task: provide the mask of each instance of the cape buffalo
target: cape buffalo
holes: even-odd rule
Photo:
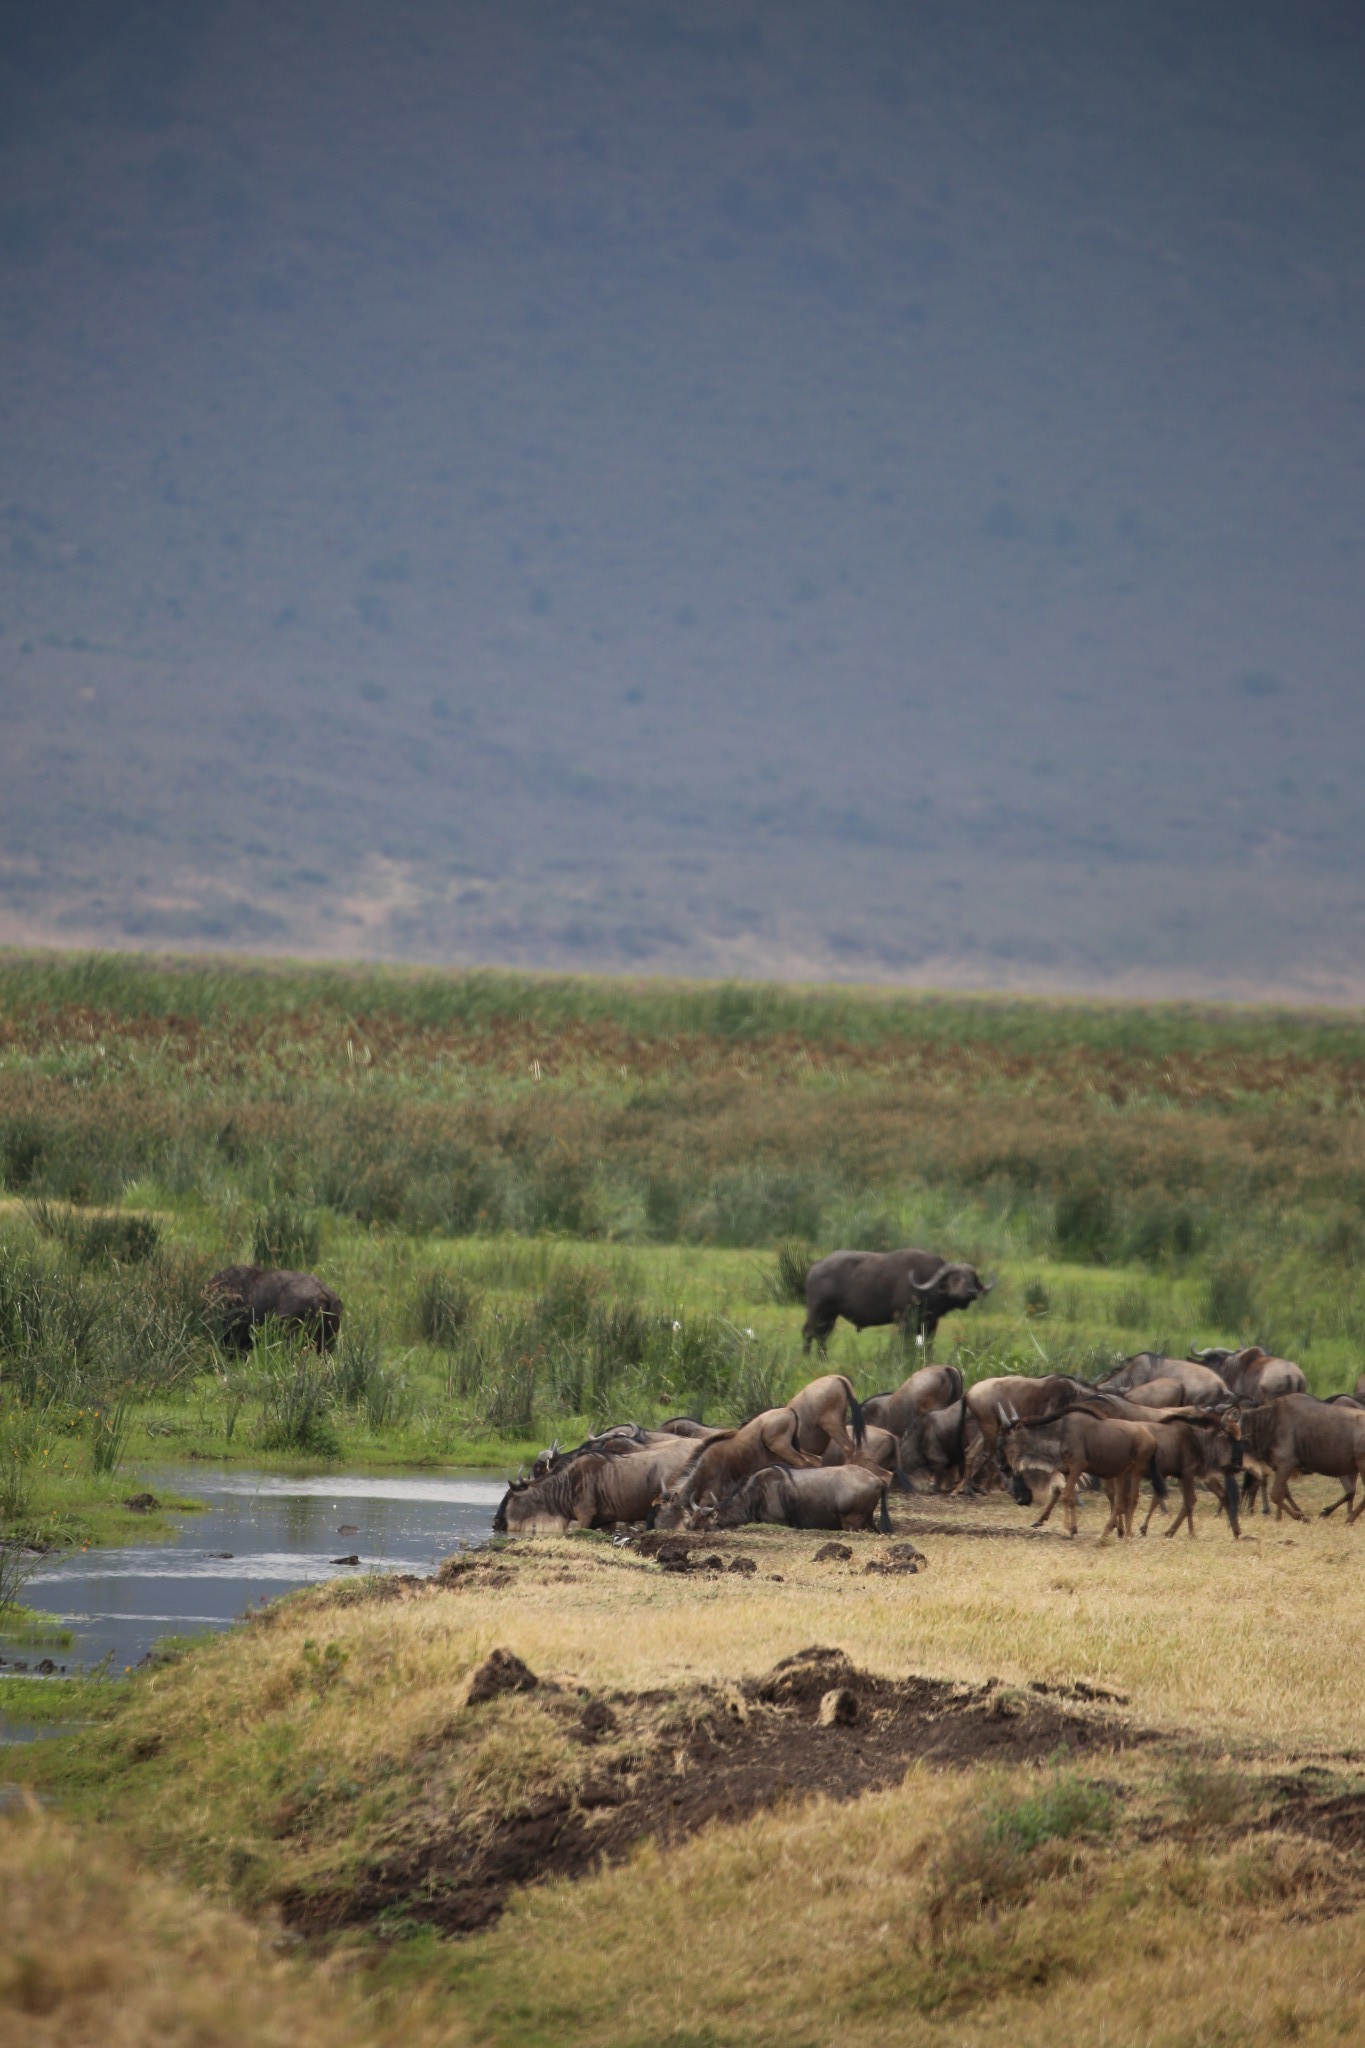
[[[303,1330],[320,1350],[330,1350],[336,1340],[344,1308],[340,1297],[312,1275],[289,1270],[235,1265],[212,1275],[205,1285],[205,1295],[219,1322],[222,1343],[243,1353],[250,1348],[254,1328],[269,1318]]]
[[[1300,1366],[1293,1362],[1267,1353],[1261,1346],[1253,1345],[1240,1350],[1230,1350],[1219,1347],[1191,1352],[1191,1359],[1215,1371],[1237,1399],[1251,1405],[1258,1405],[1286,1394],[1307,1393],[1307,1380]]]
[[[812,1264],[806,1276],[807,1315],[803,1329],[803,1350],[815,1340],[823,1354],[833,1326],[841,1316],[859,1331],[867,1327],[918,1322],[928,1348],[942,1316],[965,1308],[992,1289],[970,1265],[949,1263],[933,1253],[911,1248],[886,1253],[840,1250]]]
[[[793,1470],[769,1466],[750,1476],[715,1508],[700,1509],[694,1516],[694,1526],[705,1529],[733,1528],[749,1522],[778,1523],[801,1529],[871,1530],[877,1525],[883,1533],[891,1533],[885,1480],[866,1470],[847,1465],[819,1470]],[[879,1502],[880,1520],[873,1524]]]
[[[957,1365],[925,1366],[913,1373],[894,1391],[873,1396],[863,1403],[863,1413],[866,1421],[903,1435],[915,1417],[925,1412],[949,1407],[961,1400],[963,1392],[963,1376]]]

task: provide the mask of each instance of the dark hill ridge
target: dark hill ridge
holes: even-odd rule
[[[1360,994],[1365,932],[1360,835],[1365,219],[1364,38],[1344,8],[1262,7],[1009,7],[305,5],[41,9],[25,0],[0,19],[0,433],[7,456],[0,512],[0,937],[224,944],[411,957],[1050,985]]]

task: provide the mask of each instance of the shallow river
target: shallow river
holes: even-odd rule
[[[51,1557],[26,1583],[26,1604],[61,1617],[74,1639],[66,1649],[21,1648],[0,1641],[1,1671],[12,1674],[17,1661],[33,1668],[46,1655],[69,1673],[108,1661],[114,1674],[139,1662],[159,1637],[229,1627],[247,1608],[301,1585],[369,1569],[427,1573],[459,1545],[487,1537],[503,1484],[485,1474],[451,1473],[438,1477],[348,1473],[296,1478],[235,1468],[223,1471],[197,1464],[144,1471],[135,1490],[204,1501],[204,1511],[173,1515],[173,1534],[164,1540]]]

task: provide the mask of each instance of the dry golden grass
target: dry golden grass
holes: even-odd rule
[[[459,1994],[482,2039],[523,2042],[830,2044],[829,2048],[896,2041],[1174,2048],[1239,2040],[1350,2041],[1365,2029],[1365,1919],[1359,1875],[1345,1856],[1325,1845],[1272,1834],[1249,1842],[1206,1838],[1135,1847],[1123,1840],[1061,1842],[1036,1852],[1023,1897],[960,1920],[937,1936],[930,1911],[935,1861],[972,1821],[983,1783],[911,1772],[902,1788],[841,1807],[814,1804],[708,1833],[667,1856],[653,1850],[588,1883],[524,1894],[500,1926],[460,1959]]]
[[[0,1819],[0,2040],[42,2048],[277,2048],[358,2048],[402,2041],[409,2048],[462,2039],[455,2014],[445,2012],[438,2027],[426,2027],[410,2005],[382,2014],[362,2009],[348,1988],[331,1983],[327,1972],[284,1957],[276,1933],[136,1867],[119,1847],[33,1811]]]

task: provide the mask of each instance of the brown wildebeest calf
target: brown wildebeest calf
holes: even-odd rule
[[[708,1493],[715,1499],[767,1464],[777,1463],[798,1467],[816,1466],[820,1460],[799,1448],[799,1419],[791,1407],[766,1411],[742,1427],[699,1445],[693,1444],[691,1461],[664,1493],[654,1519],[654,1526],[663,1530],[680,1526],[687,1512]]]
[[[806,1384],[788,1403],[798,1417],[798,1443],[801,1450],[818,1458],[831,1443],[837,1445],[850,1457],[862,1444],[864,1436],[864,1413],[847,1376],[828,1373]],[[844,1423],[846,1410],[852,1426],[851,1433]]]
[[[997,1455],[1002,1471],[1014,1478],[1017,1499],[1023,1486],[1021,1467],[1049,1473],[1049,1502],[1032,1526],[1039,1527],[1046,1523],[1059,1496],[1063,1500],[1070,1537],[1077,1535],[1075,1493],[1080,1477],[1089,1472],[1110,1486],[1111,1513],[1102,1536],[1112,1530],[1131,1535],[1141,1478],[1153,1467],[1157,1444],[1153,1429],[1146,1424],[1116,1419],[1075,1406],[1031,1422],[1007,1416],[999,1432]],[[1159,1495],[1164,1495],[1164,1480],[1154,1471],[1152,1484]]]
[[[902,1437],[914,1418],[923,1413],[949,1407],[961,1400],[963,1393],[963,1376],[957,1365],[925,1366],[912,1374],[894,1391],[873,1396],[863,1403],[863,1413],[868,1425],[876,1424]]]
[[[850,1465],[814,1470],[794,1470],[769,1466],[746,1479],[716,1507],[699,1507],[688,1519],[696,1529],[727,1529],[749,1522],[774,1523],[805,1529],[892,1530],[887,1509],[887,1483],[873,1471]],[[880,1503],[880,1521],[874,1524],[874,1512]]]
[[[1238,1477],[1242,1462],[1239,1421],[1235,1409],[1226,1418],[1203,1411],[1187,1411],[1182,1415],[1154,1416],[1149,1425],[1158,1440],[1153,1468],[1165,1482],[1174,1479],[1181,1485],[1182,1509],[1165,1533],[1168,1538],[1175,1535],[1184,1521],[1193,1539],[1196,1482],[1219,1476],[1223,1502],[1235,1538],[1241,1538],[1238,1508]],[[1140,1533],[1145,1536],[1159,1499],[1155,1491]]]
[[[1301,1474],[1319,1474],[1341,1480],[1343,1496],[1322,1512],[1327,1514],[1347,1505],[1347,1523],[1353,1523],[1365,1509],[1365,1498],[1356,1506],[1356,1487],[1365,1473],[1365,1412],[1352,1402],[1321,1401],[1308,1394],[1290,1394],[1245,1412],[1242,1418],[1243,1437],[1248,1450],[1273,1473],[1269,1495],[1279,1514],[1286,1510],[1297,1520],[1309,1520],[1290,1495],[1289,1480]]]

